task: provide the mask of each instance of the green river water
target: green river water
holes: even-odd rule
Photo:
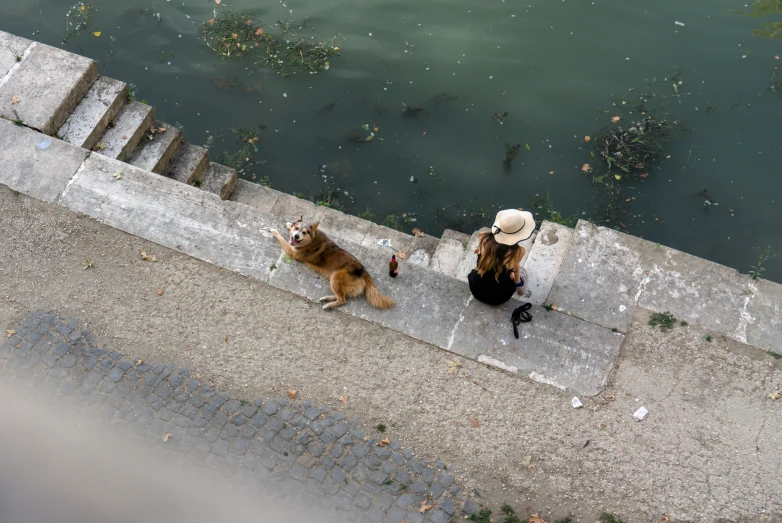
[[[782,50],[782,0],[718,0],[480,0],[366,0],[359,2],[328,0],[260,1],[236,0],[151,0],[146,2],[97,0],[90,26],[63,44],[71,0],[1,1],[0,29],[95,58],[104,74],[136,85],[136,97],[154,106],[159,119],[182,127],[187,140],[197,144],[212,143],[212,158],[240,147],[230,128],[247,128],[258,134],[257,150],[240,176],[254,181],[267,180],[275,189],[317,200],[329,189],[335,205],[352,214],[370,213],[409,232],[415,227],[437,236],[447,227],[468,232],[490,224],[498,208],[521,207],[545,216],[545,209],[531,206],[536,197],[549,195],[553,207],[565,217],[589,219],[748,272],[766,247],[773,257],[764,263],[763,277],[782,282]],[[284,76],[241,58],[224,58],[207,48],[201,31],[212,16],[253,10],[252,21],[273,32],[278,21],[289,23],[299,36],[312,36],[340,49],[325,72]],[[609,173],[598,183],[594,175],[603,167],[584,137],[597,135],[602,129],[627,125],[638,116],[638,98],[644,93],[648,114],[680,121],[684,129],[663,147],[663,158],[640,177],[615,180]],[[368,134],[364,127],[380,129],[369,143],[351,143],[349,133]],[[503,165],[506,143],[522,145],[510,168]],[[604,213],[610,185],[619,190],[614,213]],[[414,116],[403,113],[404,106],[424,108]],[[110,59],[105,59],[112,37],[116,39]],[[581,169],[585,163],[596,169],[588,176]],[[501,123],[491,115],[508,112]]]

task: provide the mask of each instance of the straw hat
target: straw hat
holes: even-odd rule
[[[514,245],[529,238],[535,229],[536,225],[533,216],[530,212],[513,209],[507,209],[497,213],[492,229],[492,234],[497,242],[506,245]]]

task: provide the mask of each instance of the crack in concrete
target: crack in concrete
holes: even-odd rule
[[[464,312],[471,302],[473,298],[472,293],[467,300],[464,306],[460,312],[459,318],[456,323],[449,337],[448,343],[446,349],[446,350],[451,351],[459,325],[463,322],[464,318]]]
[[[750,281],[749,284],[749,290],[750,292],[745,299],[744,305],[740,313],[739,321],[734,336],[737,340],[747,344],[746,332],[748,325],[752,322],[752,318],[748,311],[748,306],[756,294],[757,288],[754,282]]]
[[[21,56],[21,59],[15,63],[9,70],[4,77],[0,78],[0,88],[8,82],[15,72],[21,65],[27,57],[31,52],[38,44],[37,42],[32,42],[28,48],[24,52]]]
[[[93,152],[89,151],[86,156],[84,160],[76,171],[66,184],[62,192],[59,194],[54,203],[61,205],[67,208],[67,205],[62,204],[62,201],[68,191],[70,187],[74,182],[79,174],[86,168],[87,161]]]

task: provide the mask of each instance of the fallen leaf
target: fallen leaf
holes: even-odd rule
[[[527,468],[529,468],[532,466],[531,462],[532,456],[530,455],[525,455],[522,460],[521,465]]]
[[[473,417],[471,420],[471,426],[475,428],[481,427],[478,419]]]
[[[557,305],[553,305],[552,303],[551,308],[551,310],[558,311],[559,309]]]
[[[774,59],[779,60],[780,60],[780,56],[779,55],[775,55],[774,58]]]
[[[196,373],[195,375],[195,379],[198,380],[199,380],[203,377],[200,374]]]
[[[252,20],[248,18],[245,23],[247,25],[252,25]]]
[[[338,51],[340,48],[338,47],[334,47],[333,49],[334,51]]]
[[[14,96],[11,101],[11,104],[17,104],[21,102],[21,98],[18,96]]]
[[[384,446],[390,445],[390,438],[388,437],[386,438],[378,441],[377,446],[382,447],[386,447]]]
[[[532,514],[529,520],[527,521],[530,523],[547,523],[537,514]]]
[[[669,523],[669,518],[667,516],[663,516],[661,519],[661,523]]]
[[[344,403],[344,404],[348,403],[348,397],[347,395],[343,395],[338,398],[340,402]]]
[[[264,32],[262,28],[257,28],[255,32],[255,35],[258,36],[262,35]]]
[[[406,252],[404,251],[398,251],[397,250],[396,255],[399,259],[406,259]]]
[[[5,331],[6,337],[9,338],[15,334],[16,334],[16,331],[12,329],[9,329]]]
[[[665,159],[669,159],[672,157],[669,155],[665,157],[667,158]]]
[[[779,392],[770,393],[768,397],[773,400],[777,400],[781,398],[782,396]]]
[[[620,117],[619,116],[615,116],[610,120],[615,123],[620,121]]]
[[[626,203],[630,202],[631,200],[631,198],[626,198]]]
[[[210,26],[215,24],[215,18],[212,18],[207,21],[207,22]]]
[[[425,136],[426,136],[427,132],[425,130],[422,135]]]
[[[422,503],[421,504],[419,510],[420,513],[424,513],[428,510],[434,507],[430,505],[427,505],[425,500],[420,502]]]
[[[232,38],[237,39],[238,39],[238,35],[237,33],[233,33],[232,36]]]
[[[289,390],[288,389],[287,394],[291,399],[296,399],[297,397],[298,392],[295,390]]]
[[[90,260],[88,259],[86,259],[82,262],[84,267],[82,268],[85,270],[92,267],[93,266]]]
[[[142,359],[138,359],[140,360],[137,360],[136,365],[140,365],[143,364],[143,360]]]
[[[95,31],[97,32],[93,32],[93,35],[96,37],[100,37],[102,33],[99,31]]]
[[[449,367],[447,371],[447,374],[458,375],[459,368],[462,367],[463,362],[458,359],[453,359],[455,360],[447,361]]]
[[[591,141],[591,137],[587,135],[587,136],[584,137],[584,141],[586,142],[590,142]]]
[[[582,167],[582,169],[581,170],[586,173],[587,173],[591,170],[591,166],[589,164],[585,163]]]
[[[215,1],[216,4],[220,4],[221,2],[221,0],[215,0]]]
[[[413,235],[419,237],[424,237],[424,232],[417,228],[413,228],[412,231]]]
[[[549,175],[552,175],[556,172],[552,170],[552,171],[549,172]]]
[[[642,173],[641,172],[640,177],[645,178],[649,176],[649,173]]]
[[[164,290],[163,288],[158,288],[156,292],[157,292],[158,295],[163,295],[165,291]]]
[[[614,177],[617,180],[621,180],[621,175],[617,174],[615,174]]]
[[[117,180],[123,179],[122,178],[122,171],[117,171],[111,176]]]
[[[169,441],[167,440],[173,435],[169,432],[163,436],[163,441],[165,442]]]
[[[95,145],[94,149],[100,150],[104,150],[108,147],[107,146],[106,142],[99,142],[99,143]]]
[[[158,262],[157,258],[153,255],[149,255],[143,250],[140,251],[141,259],[145,261]]]
[[[229,341],[229,337],[227,336],[225,336],[224,341],[225,342],[227,343]]]

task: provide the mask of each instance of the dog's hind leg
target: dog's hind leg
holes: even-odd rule
[[[334,296],[328,296],[323,298],[334,298],[334,300],[327,303],[323,306],[324,310],[341,306],[346,303],[345,288],[348,285],[350,276],[343,272],[334,272],[330,279],[330,284],[331,288],[334,293]]]
[[[324,296],[319,299],[318,301],[321,302],[329,302],[338,300],[338,297],[334,295],[327,295],[329,296]]]

